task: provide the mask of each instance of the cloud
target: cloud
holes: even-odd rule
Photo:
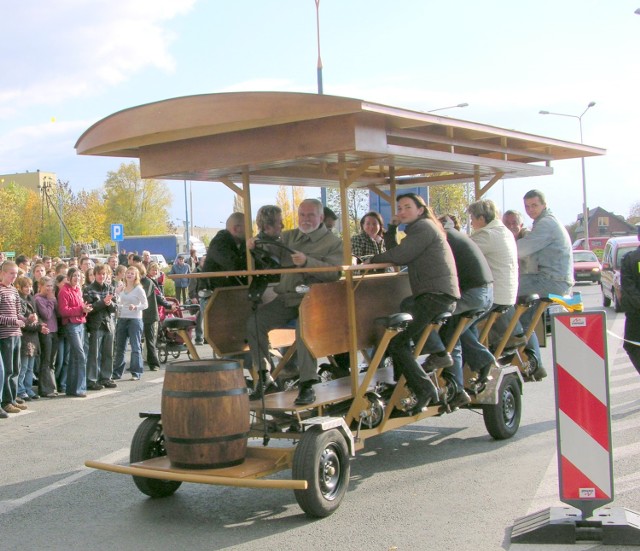
[[[0,18],[3,22],[3,55],[0,61],[0,118],[6,118],[30,106],[51,104],[93,93],[103,88],[119,83],[146,67],[152,66],[167,72],[174,70],[174,61],[168,48],[176,36],[167,27],[167,22],[188,12],[197,0],[60,0],[51,3],[34,0],[25,0],[0,9]]]

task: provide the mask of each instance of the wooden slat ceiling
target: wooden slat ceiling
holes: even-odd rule
[[[244,92],[181,97],[127,109],[109,116],[95,124],[81,136],[75,146],[78,154],[140,158],[142,177],[164,179],[243,182],[243,173],[249,175],[251,183],[314,186],[337,186],[342,173],[356,187],[388,187],[392,176],[398,185],[427,185],[491,180],[497,177],[514,178],[551,174],[551,161],[606,154],[604,149],[532,135],[458,119],[386,106],[356,99],[322,95],[274,92]]]

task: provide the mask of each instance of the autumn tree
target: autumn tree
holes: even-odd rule
[[[284,228],[287,230],[297,228],[297,210],[299,205],[305,198],[305,193],[304,188],[301,187],[279,186],[276,197],[276,205],[282,209],[282,217]]]
[[[475,199],[475,195],[471,187],[466,184],[449,184],[445,185],[435,185],[429,187],[429,204],[438,216],[449,214],[455,215],[459,222],[461,227],[465,226],[468,219],[467,208]]]
[[[105,193],[104,198],[106,212],[109,213],[110,223],[120,223],[124,225],[125,233],[129,235],[145,235],[162,234],[167,232],[169,217],[169,209],[173,200],[165,183],[152,179],[142,179],[138,166],[134,161],[128,164],[122,163],[117,171],[109,171],[104,186]]]
[[[350,229],[350,235],[354,235],[360,232],[359,222],[362,216],[369,211],[369,190],[358,188],[349,188],[347,191],[347,207]],[[340,193],[339,189],[333,188],[328,188],[326,196],[327,200],[327,206],[333,210],[340,219],[341,214],[341,208]]]

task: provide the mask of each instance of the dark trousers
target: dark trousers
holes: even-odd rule
[[[53,332],[45,335],[40,333],[40,344],[41,348],[40,367],[38,378],[38,391],[40,395],[46,395],[56,392],[55,368],[58,349],[58,334]]]
[[[625,341],[623,346],[636,370],[640,373],[640,343],[640,330],[640,314],[632,313],[627,313],[626,316],[624,337]],[[633,341],[635,344],[627,341]]]
[[[160,363],[158,357],[157,347],[158,325],[158,321],[153,322],[144,322],[143,328],[146,350],[146,360],[149,368],[160,368]]]
[[[177,287],[176,285],[175,289],[176,295],[176,299],[177,299],[179,303],[183,304],[187,302],[188,287]]]
[[[417,396],[421,396],[428,392],[430,387],[428,377],[413,355],[412,342],[417,341],[427,325],[439,315],[445,312],[454,312],[456,301],[443,295],[426,293],[415,297],[410,297],[404,300],[400,307],[401,311],[410,313],[413,317],[407,328],[391,339],[389,346],[389,354],[393,360],[394,368],[398,369],[405,377],[410,388]]]
[[[21,336],[12,336],[0,339],[0,352],[2,357],[2,361],[4,365],[4,386],[1,399],[2,405],[11,403],[15,403],[17,396],[17,385],[20,368],[20,350]]]

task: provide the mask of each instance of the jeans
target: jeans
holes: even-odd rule
[[[508,327],[516,312],[515,306],[510,306],[509,310],[499,316],[498,317],[491,328],[489,336],[489,342],[492,347],[497,347]],[[510,336],[515,335],[521,335],[525,332],[519,319]]]
[[[200,308],[197,315],[196,319],[195,336],[196,341],[200,341],[204,340],[204,315],[205,309],[209,298],[199,298],[199,302]]]
[[[65,330],[63,328],[58,334],[58,347],[56,359],[55,374],[57,387],[59,392],[65,392],[67,381],[67,375],[70,358],[70,348],[67,339]]]
[[[118,380],[122,377],[125,367],[125,351],[128,340],[131,345],[131,355],[129,371],[133,374],[143,374],[141,346],[141,338],[143,330],[143,323],[142,319],[136,318],[119,318],[116,327],[116,337],[113,378]]]
[[[455,299],[442,295],[426,293],[415,297],[410,297],[404,300],[400,307],[401,311],[409,312],[413,317],[407,328],[399,333],[390,340],[388,351],[393,361],[394,367],[406,378],[408,386],[420,398],[432,386],[428,377],[414,357],[411,343],[417,341],[427,325],[440,314],[447,312],[453,312],[456,304]]]
[[[1,399],[2,405],[11,403],[15,403],[17,395],[17,384],[20,366],[20,350],[21,336],[12,336],[0,339],[0,352],[4,367],[3,380],[4,386]]]
[[[107,381],[111,379],[113,368],[113,352],[114,336],[113,332],[105,328],[101,327],[96,329],[91,329],[89,333],[89,348],[87,362],[87,381],[91,383],[96,383],[102,381]]]
[[[66,338],[69,349],[69,364],[67,372],[66,389],[65,391],[67,395],[76,395],[85,394],[87,389],[86,384],[86,358],[84,350],[84,324],[80,323],[69,323],[65,326]]]
[[[146,360],[149,368],[159,368],[160,364],[158,356],[157,345],[158,328],[159,322],[156,321],[148,323],[143,323],[143,330],[146,348]]]
[[[543,274],[522,274],[520,277],[518,293],[520,295],[538,294],[542,297],[551,294],[557,294],[563,296],[570,292],[570,285],[565,282],[550,279]],[[539,365],[541,365],[541,355],[539,343],[536,333],[532,333],[528,343],[527,347],[533,354]],[[520,318],[523,328],[528,329],[537,308],[537,302],[532,307],[527,309]]]
[[[476,371],[496,360],[486,347],[479,343],[477,326],[478,318],[472,324],[465,329],[452,350],[451,355],[454,363],[451,371],[457,383],[463,388],[464,384],[463,377],[463,365],[462,354],[465,353],[465,361]],[[440,335],[448,345],[464,312],[476,309],[482,309],[489,310],[493,302],[493,285],[489,284],[464,291],[461,297],[457,302],[452,318],[440,333],[432,332],[428,340],[428,350],[442,351],[446,348],[440,342]]]
[[[31,397],[35,395],[32,388],[33,386],[34,368],[36,357],[34,356],[21,356],[20,366],[20,370],[17,383],[17,395],[22,398],[26,396]]]
[[[55,370],[58,348],[58,333],[49,333],[47,334],[40,334],[40,344],[41,348],[40,365],[38,380],[38,393],[43,396],[56,392]]]

